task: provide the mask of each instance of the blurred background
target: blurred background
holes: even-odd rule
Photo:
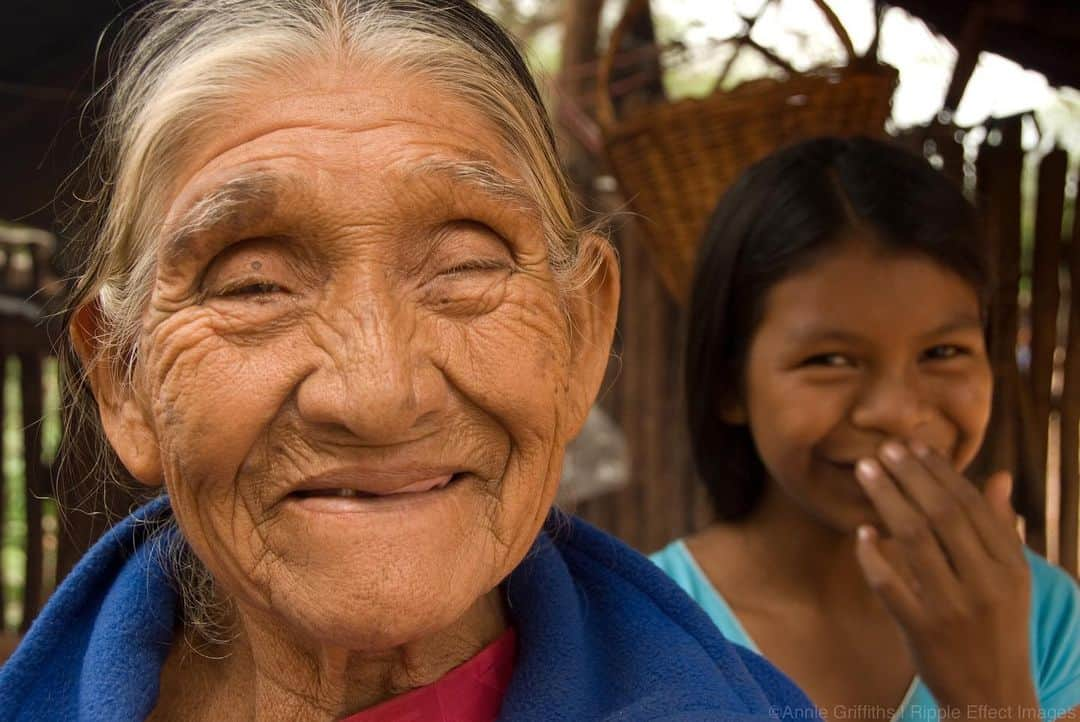
[[[559,503],[647,552],[710,523],[710,505],[694,477],[683,424],[680,347],[683,310],[695,240],[713,203],[740,170],[780,146],[811,135],[856,133],[893,137],[961,184],[981,212],[1001,276],[992,312],[996,396],[990,435],[972,475],[1009,467],[1017,477],[1016,501],[1031,546],[1076,575],[1080,558],[1080,290],[1080,223],[1074,223],[1080,150],[1080,6],[1034,0],[650,0],[477,0],[518,37],[544,92],[585,219],[608,218],[623,267],[623,296],[615,347],[602,396],[566,460]],[[64,180],[76,177],[94,116],[83,110],[106,74],[103,59],[111,27],[138,3],[109,0],[17,2],[5,7],[0,63],[0,403],[2,413],[0,516],[0,658],[92,540],[133,502],[119,491],[103,496],[77,482],[90,472],[53,463],[61,432],[56,370],[49,339],[56,337],[54,299],[63,283],[64,216],[75,200]]]

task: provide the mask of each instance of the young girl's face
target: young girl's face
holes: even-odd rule
[[[890,253],[871,241],[854,238],[843,242],[809,267],[784,279],[768,291],[762,320],[752,340],[746,361],[743,406],[732,411],[749,423],[754,441],[772,483],[818,521],[847,532],[861,523],[875,521],[874,510],[854,477],[853,466],[858,459],[874,456],[885,439],[920,440],[946,456],[961,471],[972,461],[981,443],[990,413],[992,375],[984,342],[977,291],[961,277],[925,255]]]

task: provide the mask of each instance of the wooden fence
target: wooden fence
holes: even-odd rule
[[[4,551],[14,547],[14,540],[22,538],[24,556],[0,552],[0,580],[21,579],[21,601],[7,598],[16,585],[0,584],[0,610],[7,612],[10,602],[17,602],[21,632],[29,625],[48,592],[44,580],[46,565],[46,527],[43,510],[44,501],[51,493],[49,461],[43,456],[42,421],[44,416],[46,365],[50,346],[35,293],[44,285],[43,269],[51,249],[39,236],[16,236],[0,244],[0,372],[0,408],[3,412],[3,429],[14,431],[15,437],[6,432],[0,447],[0,467],[4,472],[4,493],[0,493],[0,518],[4,524]],[[6,493],[11,477],[24,480],[19,498],[11,497]],[[14,518],[7,507],[17,501],[22,503],[22,518]],[[12,561],[21,561],[23,569],[7,569]],[[8,397],[14,390],[18,403]],[[18,378],[17,387],[7,382]],[[15,450],[19,458],[10,458]],[[50,530],[54,540],[56,528]],[[15,448],[8,448],[13,440]]]
[[[133,501],[123,490],[96,490],[90,478],[82,485],[57,490],[58,465],[54,457],[60,434],[57,362],[52,350],[58,329],[50,300],[60,288],[52,270],[52,235],[23,229],[0,228],[0,417],[4,443],[0,443],[0,547],[0,661],[13,643],[12,633],[24,633],[49,595],[98,536],[117,518],[124,515]],[[82,480],[89,474],[86,469],[65,468],[64,479]]]

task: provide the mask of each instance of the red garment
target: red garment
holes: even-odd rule
[[[496,722],[503,697],[511,679],[516,655],[516,633],[511,626],[500,637],[483,649],[475,656],[431,684],[409,692],[376,706],[345,718],[340,722]]]

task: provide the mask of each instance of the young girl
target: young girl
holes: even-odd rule
[[[1040,719],[1080,717],[1080,591],[1070,577],[1026,549],[1015,534],[1008,474],[995,474],[980,487],[962,475],[983,441],[991,405],[992,377],[984,336],[990,281],[974,211],[955,188],[920,159],[878,141],[820,139],[781,151],[750,169],[719,203],[704,238],[691,302],[686,374],[690,433],[696,463],[714,502],[719,522],[693,537],[675,542],[652,558],[707,611],[728,638],[760,652],[789,674],[832,720]]]

